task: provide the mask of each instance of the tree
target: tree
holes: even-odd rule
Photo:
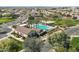
[[[10,43],[9,50],[9,51],[16,52],[20,50],[21,49],[20,46],[16,43]]]
[[[19,15],[13,14],[10,16],[15,19],[18,17],[19,17]]]
[[[40,13],[41,17],[43,18],[44,17],[43,13]]]
[[[22,42],[18,41],[11,37],[8,38],[10,39],[2,40],[0,43],[0,52],[17,52],[23,49],[24,48],[24,44]]]
[[[34,17],[30,15],[29,16],[29,20],[34,20]]]
[[[29,15],[28,20],[28,26],[30,26],[31,28],[31,26],[35,21],[34,22],[35,18],[33,16]]]
[[[11,26],[14,28],[15,28],[18,26],[16,25]]]
[[[2,14],[0,14],[0,18],[2,18]]]
[[[44,43],[45,42],[37,38],[30,38],[28,37],[25,41],[25,48],[28,53],[28,51],[33,52],[40,52],[42,47],[43,47]]]
[[[61,33],[56,33],[51,36],[53,37],[49,37],[48,42],[49,40],[49,42],[53,47],[60,46],[61,46],[67,50],[64,51],[68,51],[69,47],[70,47],[69,44],[70,43],[69,40],[69,36],[68,36],[63,32]]]

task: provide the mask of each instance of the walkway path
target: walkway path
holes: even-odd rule
[[[24,40],[20,38],[18,38],[11,34],[10,36],[19,41],[24,42]]]
[[[73,38],[74,37],[79,37],[79,35],[72,35],[70,39],[71,41]]]

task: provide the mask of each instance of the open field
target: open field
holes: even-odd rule
[[[73,37],[72,41],[71,42],[72,46],[75,47],[78,45],[79,47],[79,37]]]
[[[79,20],[71,19],[56,19],[55,22],[55,24],[62,26],[68,26],[68,27],[77,25],[78,23],[79,25]]]
[[[79,51],[79,37],[73,37],[71,43],[70,42],[71,45],[71,49],[70,47],[71,51]]]
[[[15,20],[16,19],[10,18],[0,18],[0,24],[10,22]]]

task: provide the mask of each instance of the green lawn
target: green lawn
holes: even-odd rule
[[[23,49],[24,47],[24,43],[17,40],[11,37],[10,38],[0,41],[0,51],[3,52],[7,52],[5,51],[10,52],[17,52]]]
[[[79,47],[79,37],[73,37],[72,41],[71,42],[72,46],[75,47],[78,45]]]
[[[10,22],[16,20],[12,18],[0,18],[0,22],[1,24],[4,23]]]
[[[73,37],[72,41],[71,42],[72,49],[70,50],[75,51],[79,51],[79,37]]]
[[[56,19],[55,22],[55,24],[62,26],[69,26],[67,27],[71,26],[74,26],[78,24],[79,24],[79,21],[74,19]]]

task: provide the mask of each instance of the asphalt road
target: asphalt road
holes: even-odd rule
[[[4,32],[5,33],[1,33],[0,31],[0,39],[7,36],[7,33],[11,32],[11,29],[6,27],[4,28],[0,28],[0,30]]]
[[[73,35],[79,35],[79,26],[74,26],[72,27],[71,27],[66,30],[65,31],[66,34],[70,36]]]

